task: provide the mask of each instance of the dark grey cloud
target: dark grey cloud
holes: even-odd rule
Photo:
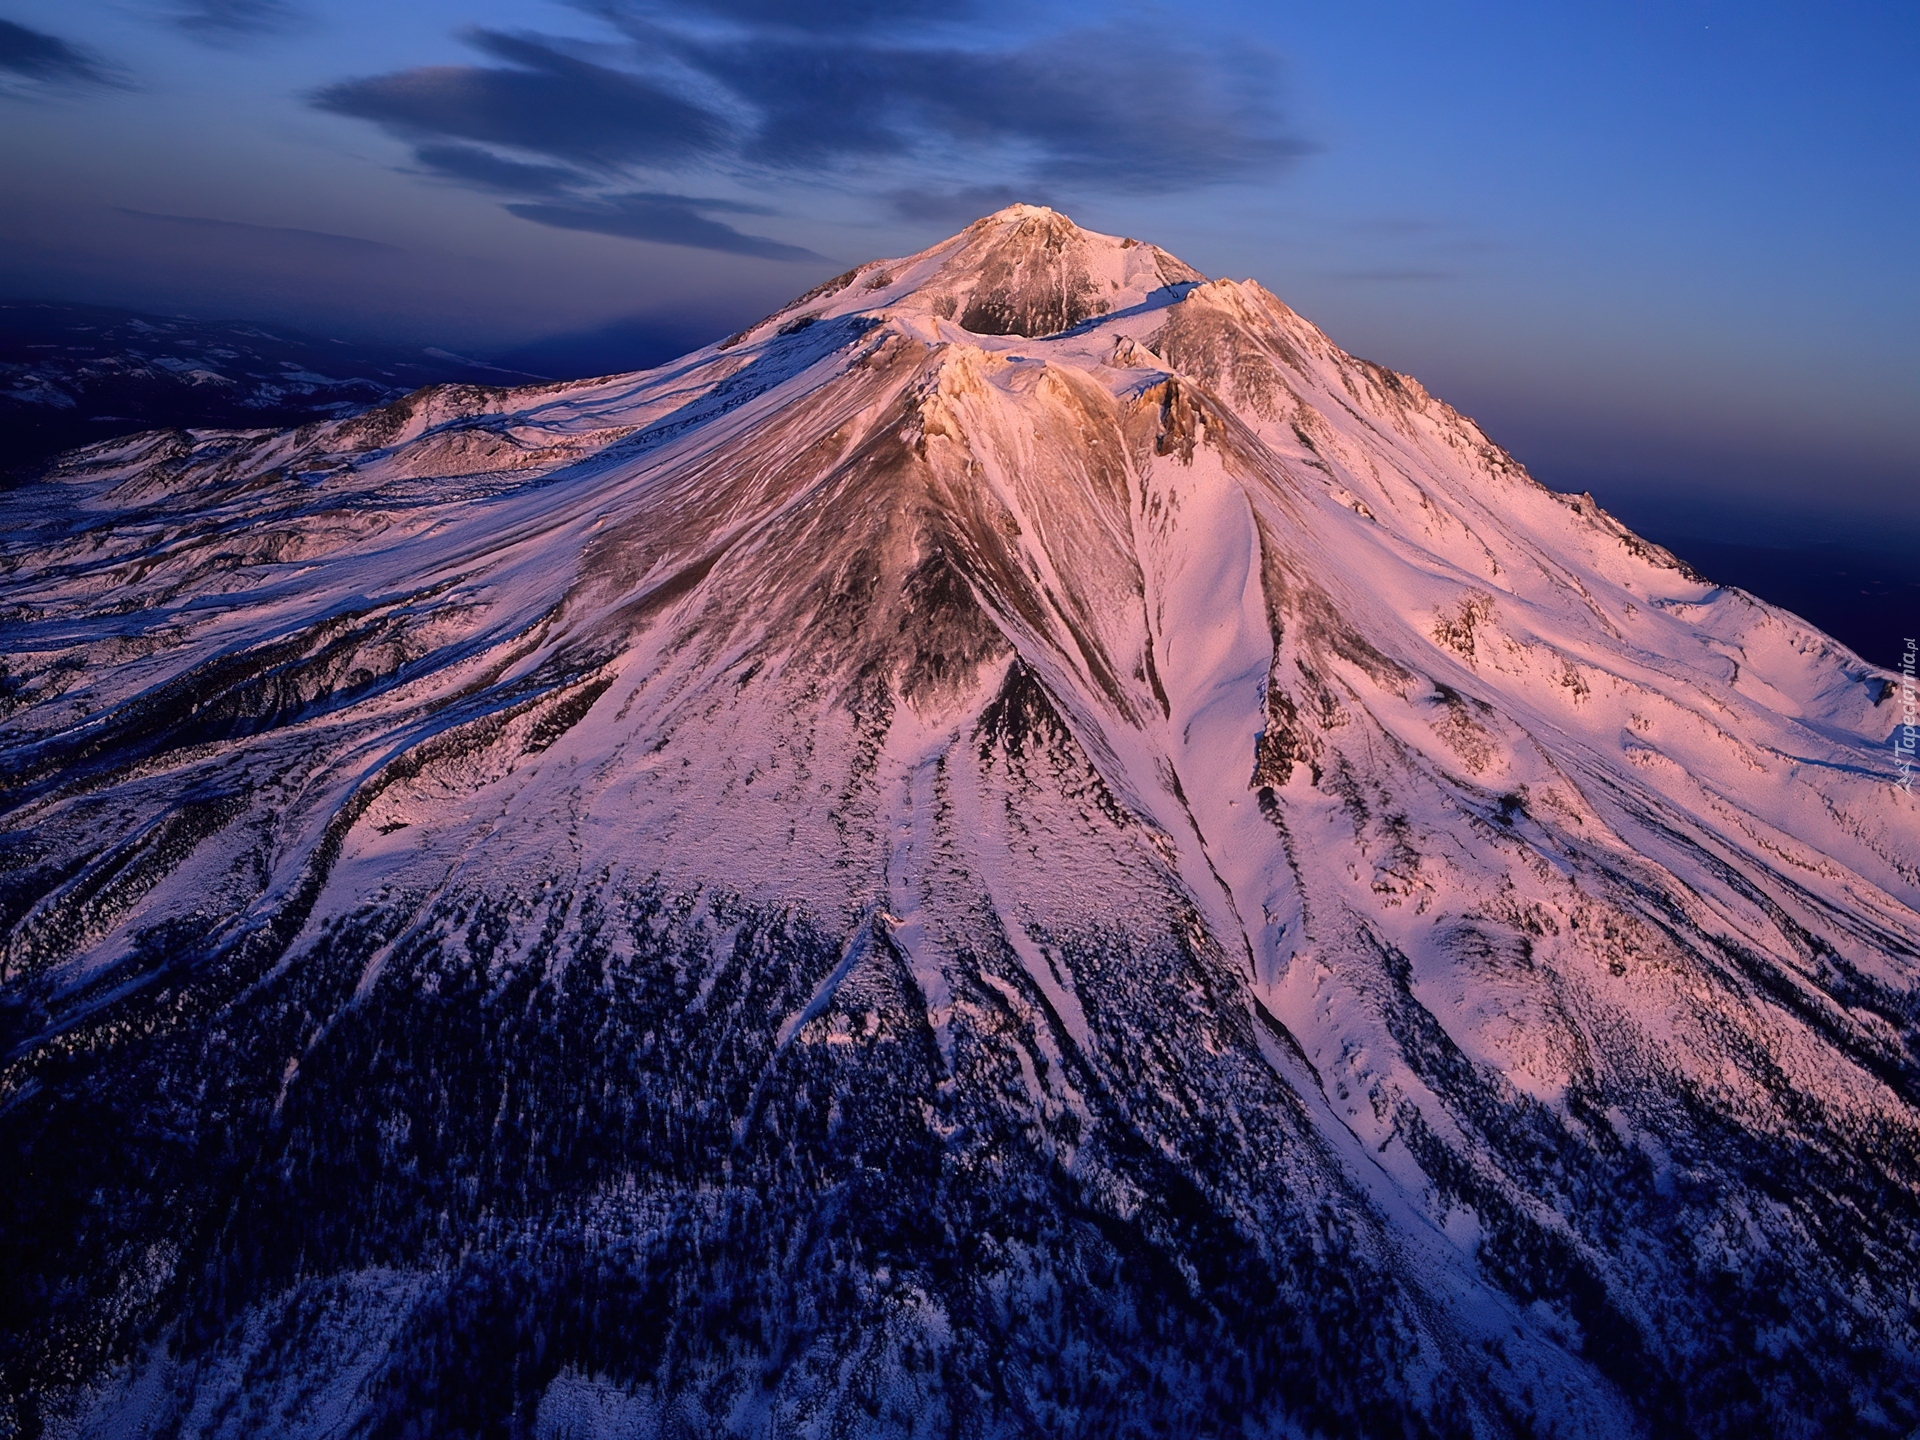
[[[1249,46],[1230,52],[1184,44],[1154,29],[1121,25],[1061,32],[1016,47],[980,48],[908,42],[881,32],[817,35],[770,27],[723,39],[706,38],[661,23],[653,13],[609,4],[595,11],[623,30],[646,56],[676,60],[758,116],[741,143],[741,158],[780,169],[806,169],[935,149],[980,155],[1019,155],[1030,180],[1108,191],[1169,192],[1274,169],[1311,149],[1290,127],[1277,104],[1278,60]]]
[[[458,144],[416,146],[413,157],[422,167],[437,175],[476,188],[517,195],[554,195],[576,190],[590,179],[574,168],[512,160],[473,146]]]
[[[634,192],[571,202],[530,202],[509,204],[506,208],[520,217],[558,228],[591,232],[773,260],[816,261],[823,258],[809,250],[741,232],[724,223],[705,217],[700,211],[763,215],[772,213],[764,208],[730,201],[652,192]]]
[[[290,0],[188,0],[170,10],[170,18],[177,27],[200,39],[217,44],[226,43],[256,35],[277,33],[300,28],[311,20],[304,8]]]
[[[498,64],[424,67],[335,84],[314,97],[321,109],[372,121],[409,139],[478,141],[578,164],[670,169],[704,161],[804,173],[877,159],[937,152],[1022,171],[1020,180],[1103,191],[1168,192],[1272,170],[1309,149],[1278,110],[1276,59],[1245,46],[1229,53],[1180,43],[1153,29],[1120,25],[1061,33],[1009,48],[972,48],[900,39],[895,27],[917,13],[854,0],[804,8],[773,0],[710,0],[698,9],[738,24],[720,36],[662,23],[654,12],[607,0],[587,0],[585,8],[625,32],[642,73],[578,57],[543,38],[480,30],[469,37]]]
[[[1277,106],[1277,61],[1246,46],[1201,48],[1151,27],[1113,25],[1052,34],[1040,40],[968,45],[952,21],[965,11],[930,0],[827,0],[803,7],[788,0],[685,0],[669,12],[638,0],[576,0],[576,7],[616,27],[628,44],[589,50],[580,43],[479,29],[467,36],[489,63],[424,67],[340,82],[311,97],[319,109],[372,122],[413,143],[425,170],[477,189],[527,197],[508,209],[536,223],[769,258],[811,258],[809,251],[739,231],[714,217],[719,203],[641,189],[595,195],[643,175],[704,170],[737,176],[824,177],[869,194],[902,218],[950,223],[1054,191],[1168,193],[1271,172],[1307,150]],[[900,184],[912,173],[954,176],[941,190]]]
[[[719,151],[728,137],[721,118],[647,78],[571,56],[538,39],[481,30],[469,35],[473,44],[504,64],[492,66],[431,66],[334,84],[312,98],[320,109],[373,122],[402,137],[421,140],[456,139],[529,151],[576,163],[674,165]]]
[[[819,260],[814,252],[736,229],[713,214],[770,214],[764,208],[735,201],[651,191],[591,192],[623,169],[672,169],[690,161],[720,158],[738,145],[724,120],[651,78],[573,56],[540,39],[477,30],[468,38],[500,65],[429,67],[330,86],[313,98],[318,108],[373,121],[393,133],[416,140],[415,160],[431,173],[478,189],[529,197],[505,207],[516,216],[544,225],[775,260]]]
[[[0,73],[48,84],[102,85],[115,83],[114,77],[104,64],[87,51],[55,36],[0,18]]]

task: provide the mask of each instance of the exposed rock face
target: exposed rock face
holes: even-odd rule
[[[1787,615],[1706,582],[1576,498],[1551,494],[1418,383],[1351,358],[1257,285],[1203,281],[1166,255],[1018,206],[919,256],[862,267],[735,339],[660,370],[561,387],[429,390],[355,420],[283,433],[158,434],[80,452],[49,485],[6,496],[1,1126],[0,1359],[16,1428],[86,1434],[1904,1436],[1919,1422],[1920,1166],[1915,803],[1893,783],[1887,677]]]
[[[1201,282],[1205,277],[1155,246],[1100,243],[1051,210],[1019,207],[969,226],[965,243],[924,288],[945,318],[956,319],[963,330],[980,335],[1050,336],[1110,312],[1114,296]]]

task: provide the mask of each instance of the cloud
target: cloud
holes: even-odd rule
[[[587,182],[588,177],[573,168],[552,165],[534,164],[508,159],[477,147],[455,144],[417,146],[413,158],[430,172],[477,188],[511,194],[546,195],[565,193]]]
[[[1277,102],[1278,59],[1246,44],[1205,47],[1150,27],[1114,23],[1015,42],[958,26],[965,4],[883,0],[686,0],[668,10],[639,0],[574,0],[576,8],[615,27],[626,44],[611,46],[477,28],[466,36],[488,62],[416,68],[332,84],[311,97],[318,109],[371,122],[414,144],[419,165],[434,175],[481,190],[524,196],[509,211],[541,224],[770,258],[802,258],[811,252],[739,231],[712,216],[720,204],[638,187],[669,173],[705,172],[743,181],[823,181],[878,201],[902,219],[950,223],[1052,192],[1165,194],[1272,173],[1311,148],[1292,130]],[[942,189],[901,182],[915,173],[954,176]]]
[[[362,238],[290,227],[275,227],[203,217],[172,215],[116,206],[111,208],[116,213],[178,230],[198,231],[238,241],[270,244],[282,248],[292,246],[363,255],[377,253],[402,254],[400,247]]]
[[[964,18],[974,7],[963,0],[815,0],[799,5],[790,0],[703,0],[685,8],[705,10],[710,15],[747,27],[782,29],[821,33],[900,28],[927,21],[950,22]],[[614,6],[584,8],[619,8]]]
[[[811,250],[742,232],[711,216],[713,212],[764,215],[771,211],[739,201],[635,190],[596,194],[592,190],[623,169],[672,169],[691,161],[718,158],[732,139],[728,122],[648,77],[574,57],[539,39],[476,30],[468,39],[503,65],[430,67],[333,85],[313,98],[318,108],[373,121],[392,133],[416,140],[415,160],[433,174],[482,190],[529,197],[505,207],[516,216],[547,226],[774,260],[819,260]]]
[[[743,233],[697,213],[703,209],[730,213],[769,214],[764,208],[731,201],[649,192],[633,192],[572,203],[514,203],[505,207],[514,214],[543,225],[774,260],[817,261],[822,257],[806,249]]]
[[[0,75],[49,84],[109,85],[116,82],[106,67],[88,52],[62,39],[0,18]]]
[[[540,40],[482,30],[470,33],[471,43],[506,64],[498,66],[432,66],[335,84],[317,92],[312,101],[321,110],[367,120],[408,139],[457,139],[524,150],[575,163],[674,165],[719,151],[727,135],[721,118],[639,75],[569,56]]]
[[[582,7],[620,29],[632,44],[633,70],[583,59],[540,37],[476,30],[468,38],[499,64],[424,67],[334,84],[313,97],[319,108],[374,122],[410,140],[460,140],[515,149],[575,164],[664,169],[706,164],[810,175],[877,160],[939,155],[1029,181],[1106,192],[1172,192],[1274,170],[1310,150],[1277,107],[1278,59],[1246,45],[1230,51],[1168,41],[1161,32],[1123,24],[1057,33],[1021,45],[977,48],[914,40],[910,23],[935,10],[930,0],[907,10],[854,0],[801,8],[777,0],[709,0],[699,9],[734,25],[724,33],[694,31],[619,0],[583,0]]]
[[[1112,28],[1055,35],[1018,49],[991,51],[768,37],[726,44],[679,43],[685,61],[732,92],[761,117],[744,147],[746,156],[783,169],[823,166],[843,159],[906,154],[932,146],[989,157],[1022,157],[1032,179],[1107,191],[1169,192],[1276,168],[1309,148],[1284,128],[1260,82],[1260,56],[1227,61]]]
[[[202,40],[218,44],[260,34],[277,33],[299,28],[310,20],[303,8],[289,0],[187,0],[172,9],[170,18],[177,27]]]

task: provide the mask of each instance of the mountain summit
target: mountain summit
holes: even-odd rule
[[[867,266],[852,274],[865,277],[867,287],[900,292],[902,307],[954,321],[966,332],[983,335],[1049,336],[1094,318],[1146,304],[1175,286],[1203,282],[1205,277],[1157,247],[1085,232],[1049,208],[1015,206],[973,224],[957,241],[892,271],[875,273]],[[843,312],[854,307],[844,302],[834,308]]]
[[[1892,767],[1893,679],[1790,616],[1704,579],[1579,496],[1554,494],[1415,380],[1354,358],[1257,284],[1207,280],[1165,252],[1017,205],[916,256],[859,266],[742,334],[657,370],[559,386],[430,388],[360,417],[292,430],[155,433],[81,450],[5,506],[3,795],[0,1362],[18,1433],[235,1435],[1906,1436],[1920,1420],[1920,814]]]

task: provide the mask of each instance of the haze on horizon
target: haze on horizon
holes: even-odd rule
[[[10,0],[0,9],[0,294],[296,323],[346,336],[641,364],[727,333],[854,262],[916,250],[1014,198],[1052,205],[1093,229],[1148,237],[1210,274],[1255,277],[1354,351],[1418,376],[1560,489],[1589,488],[1630,520],[1735,536],[1871,535],[1920,520],[1920,289],[1910,251],[1920,211],[1920,16],[1908,5],[1761,5],[1356,7],[1286,12],[1232,0],[1190,8],[835,3],[435,0],[397,10],[355,0],[128,0],[116,5]]]

